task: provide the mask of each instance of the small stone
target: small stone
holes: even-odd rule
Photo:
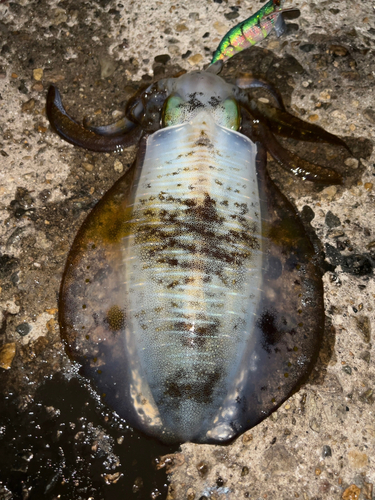
[[[243,466],[245,467],[242,467],[241,473],[241,477],[243,477],[249,474],[249,468],[247,466]]]
[[[11,365],[16,353],[16,343],[12,342],[14,343],[8,343],[3,345],[0,349],[0,368],[7,370],[11,369]]]
[[[224,16],[227,20],[231,20],[235,19],[239,17],[239,13],[236,11],[232,11],[234,12],[226,13],[225,12]]]
[[[94,165],[90,163],[86,162],[84,162],[83,161],[82,166],[87,172],[92,172],[94,168]]]
[[[123,111],[119,110],[114,110],[112,113],[112,117],[116,120],[118,120],[123,117]],[[101,115],[101,111],[100,109],[100,113]]]
[[[192,52],[189,50],[187,50],[187,52],[183,54],[182,53],[182,57],[181,55],[182,59],[187,59],[190,55],[191,57]]]
[[[341,75],[342,77],[347,79],[351,81],[354,81],[359,79],[359,75],[357,71],[350,71],[346,72],[342,72]]]
[[[324,445],[323,448],[322,455],[324,458],[329,457],[333,456],[332,455],[332,451],[330,446],[326,445]]]
[[[315,47],[315,45],[311,44],[304,44],[299,46],[299,49],[306,53],[311,52]]]
[[[352,368],[348,365],[346,365],[342,367],[342,369],[346,374],[351,375],[352,373]]]
[[[315,475],[317,476],[321,475],[322,471],[320,468],[316,468],[315,471]]]
[[[103,476],[105,480],[106,484],[113,484],[117,483],[120,478],[121,478],[123,474],[119,472],[117,472],[113,474],[104,474]]]
[[[120,161],[116,159],[114,163],[114,170],[119,173],[122,173],[124,169],[123,165]]]
[[[277,445],[277,444],[269,448],[265,451],[264,456],[264,462],[269,473],[275,476],[283,476],[286,472],[294,470],[297,466],[297,462],[294,456],[282,445]]]
[[[302,65],[292,56],[291,55],[287,55],[283,60],[281,64],[284,71],[288,73],[303,74],[305,70],[304,69]]]
[[[187,491],[187,500],[195,500],[196,496],[196,493],[194,489],[193,488],[189,488]]]
[[[315,432],[318,433],[320,432],[321,425],[319,421],[314,417],[312,417],[309,423],[310,428]]]
[[[359,161],[355,158],[349,158],[344,161],[345,165],[353,169],[357,169],[359,164]]]
[[[104,53],[99,56],[99,60],[101,71],[101,78],[103,79],[111,77],[114,73],[117,68],[117,63],[106,53]]]
[[[330,228],[336,227],[341,225],[341,222],[339,218],[330,211],[328,211],[325,218],[325,224]]]
[[[188,31],[188,27],[183,23],[178,23],[180,24],[177,24],[175,29],[176,29],[177,32],[181,32]]]
[[[173,454],[168,454],[163,456],[159,458],[155,465],[157,470],[164,468],[166,469],[166,473],[169,474],[173,472],[183,465],[185,462],[185,458],[183,454],[181,453],[171,453]]]
[[[167,54],[163,54],[155,57],[154,60],[157,64],[158,63],[165,65],[171,59],[169,55]]]
[[[364,482],[362,492],[363,495],[366,500],[372,500],[373,498],[373,484]]]
[[[364,352],[360,353],[359,358],[363,360],[364,361],[369,364],[371,360],[371,355],[369,351],[362,351]]]
[[[242,439],[243,444],[247,444],[253,440],[253,435],[250,433],[245,433],[247,434],[243,434]]]
[[[347,488],[343,493],[342,498],[342,500],[358,500],[359,496],[361,492],[361,489],[354,484],[353,484]]]
[[[33,99],[31,99],[24,103],[23,103],[21,108],[22,112],[30,112],[34,109],[35,105],[35,100]]]
[[[225,35],[226,34],[228,30],[228,26],[225,24],[218,21],[213,24],[214,29],[221,35]]]
[[[369,182],[368,182],[364,184],[364,188],[369,191],[372,191],[373,185],[373,183]]]
[[[66,23],[67,21],[67,17],[66,12],[64,9],[60,8],[56,8],[55,10],[54,8],[54,19],[53,24],[57,26],[58,25],[62,23]]]
[[[332,117],[337,119],[343,122],[345,122],[347,119],[346,115],[341,111],[339,110],[334,110],[331,114]]]
[[[43,77],[43,68],[37,68],[33,70],[33,76],[34,80],[39,81],[41,81]]]
[[[277,40],[273,40],[268,43],[267,48],[269,50],[274,50],[279,48],[280,46],[280,42]]]
[[[15,79],[18,78],[18,74],[14,72],[12,72],[11,75],[11,77]]]
[[[360,469],[367,466],[368,462],[368,455],[362,452],[355,450],[351,450],[348,454],[349,464],[350,462],[351,467],[355,468],[356,469]]]
[[[341,57],[343,57],[347,55],[348,54],[348,50],[344,47],[339,45],[332,45],[329,47],[329,51],[335,55]]]
[[[373,109],[369,108],[368,108],[364,110],[363,115],[368,121],[375,124],[375,112]]]
[[[331,89],[327,89],[321,92],[320,93],[320,99],[322,100],[326,100],[326,101],[331,99],[331,94],[332,90]]]
[[[179,45],[171,44],[168,46],[168,50],[173,56],[177,56],[180,55],[180,48],[177,46]]]
[[[216,484],[218,488],[222,487],[224,484],[224,479],[220,477],[218,477],[216,481]]]
[[[202,478],[206,477],[209,471],[208,463],[207,465],[206,463],[202,461],[198,463],[197,466],[196,465],[199,474]]]
[[[188,62],[193,66],[198,64],[202,61],[203,57],[201,54],[196,54],[188,58]]]
[[[351,317],[351,321],[353,321],[356,327],[357,332],[359,333],[362,339],[365,343],[369,343],[371,340],[371,322],[369,317],[367,316],[355,316]]]
[[[319,120],[319,115],[315,114],[311,115],[308,118],[310,122],[315,122]]]
[[[57,313],[58,312],[58,308],[49,308],[44,311],[51,315],[53,315]]]
[[[42,83],[36,83],[32,86],[32,90],[37,91],[35,92],[40,92],[44,90],[44,87]]]
[[[368,275],[372,273],[372,264],[370,260],[364,255],[358,254],[352,254],[347,256],[343,256],[341,264],[343,271],[351,274],[359,276],[363,276]]]
[[[368,389],[358,397],[363,402],[367,403],[368,404],[374,404],[373,391],[370,387],[370,389]]]
[[[52,83],[57,83],[64,80],[65,79],[65,75],[61,74],[54,74],[56,75],[52,75],[49,77],[49,81]]]
[[[19,335],[24,336],[25,336],[31,331],[32,327],[27,323],[25,322],[20,324],[16,327],[16,331]]]

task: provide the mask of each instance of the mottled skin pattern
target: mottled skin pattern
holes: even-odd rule
[[[203,110],[190,123],[161,130],[148,139],[146,153],[139,179],[133,187],[135,195],[130,234],[124,241],[125,297],[128,327],[136,338],[138,353],[158,409],[165,408],[169,427],[186,439],[193,439],[204,432],[203,422],[212,419],[229,390],[254,321],[256,308],[259,300],[262,270],[260,205],[255,170],[255,147],[247,138],[216,125],[210,114]],[[236,154],[228,155],[228,143],[236,143]],[[169,153],[161,153],[161,146]]]

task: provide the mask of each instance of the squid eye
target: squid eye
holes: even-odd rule
[[[224,114],[225,123],[223,125],[228,128],[235,131],[239,130],[241,121],[241,117],[240,110],[238,104],[236,100],[232,98],[228,98],[223,102]]]
[[[183,123],[184,119],[183,120],[184,114],[184,107],[185,101],[180,97],[176,95],[171,95],[165,102],[162,113],[162,123],[163,127],[167,127]]]

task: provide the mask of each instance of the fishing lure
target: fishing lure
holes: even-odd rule
[[[224,36],[214,54],[211,65],[220,60],[224,62],[236,54],[249,47],[261,41],[268,36],[274,28],[278,37],[282,35],[285,30],[285,23],[281,14],[292,9],[281,9],[285,0],[269,0],[261,9],[251,16],[234,27]]]
[[[323,291],[319,259],[295,210],[270,179],[266,169],[266,149],[270,152],[284,168],[302,178],[324,184],[341,182],[341,177],[335,171],[305,161],[287,151],[276,139],[274,134],[285,134],[301,140],[320,140],[346,148],[342,140],[289,114],[279,100],[274,107],[254,100],[243,90],[226,82],[217,75],[222,63],[214,63],[208,69],[153,83],[129,101],[124,119],[105,127],[82,126],[66,113],[56,86],[50,86],[47,99],[47,115],[54,130],[67,141],[93,151],[118,151],[130,145],[140,143],[135,163],[104,196],[85,220],[76,237],[68,257],[60,292],[59,317],[62,337],[72,358],[82,364],[82,373],[91,380],[106,403],[131,425],[164,442],[224,443],[257,424],[278,407],[308,375],[318,354],[324,323]],[[268,16],[266,7],[275,9],[275,2],[268,2],[260,12],[261,21]]]

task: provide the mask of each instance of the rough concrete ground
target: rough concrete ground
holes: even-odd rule
[[[45,115],[45,98],[49,83],[57,84],[73,117],[93,116],[97,123],[107,123],[120,114],[126,100],[143,83],[180,71],[203,68],[226,30],[252,13],[264,2],[247,1],[135,2],[18,1],[0,3],[0,187],[1,281],[0,303],[3,319],[0,331],[1,385],[6,396],[1,406],[0,498],[132,498],[150,498],[156,495],[155,483],[147,484],[148,469],[133,470],[120,451],[126,429],[107,414],[83,388],[61,346],[57,322],[57,299],[64,263],[72,240],[89,210],[130,164],[136,151],[127,151],[121,156],[88,153],[64,143],[50,130]],[[372,499],[375,480],[374,355],[372,340],[375,288],[373,278],[375,235],[374,179],[375,157],[371,147],[375,137],[375,3],[367,1],[295,1],[288,4],[299,8],[301,13],[281,39],[272,35],[262,43],[255,69],[251,52],[230,61],[224,73],[230,78],[249,69],[274,79],[295,114],[347,139],[356,155],[340,167],[348,174],[343,186],[319,188],[290,177],[275,165],[269,165],[272,176],[300,211],[308,216],[326,253],[328,265],[324,280],[326,308],[326,333],[319,360],[308,383],[270,417],[227,447],[184,444],[180,455],[170,466],[169,498],[184,499],[214,498],[292,499]],[[70,396],[75,405],[80,397],[92,411],[82,417],[71,409]],[[130,480],[134,493],[125,493],[120,484]],[[75,450],[76,464],[69,462],[68,449]],[[46,387],[56,388],[53,403]],[[90,469],[90,482],[84,479]]]

